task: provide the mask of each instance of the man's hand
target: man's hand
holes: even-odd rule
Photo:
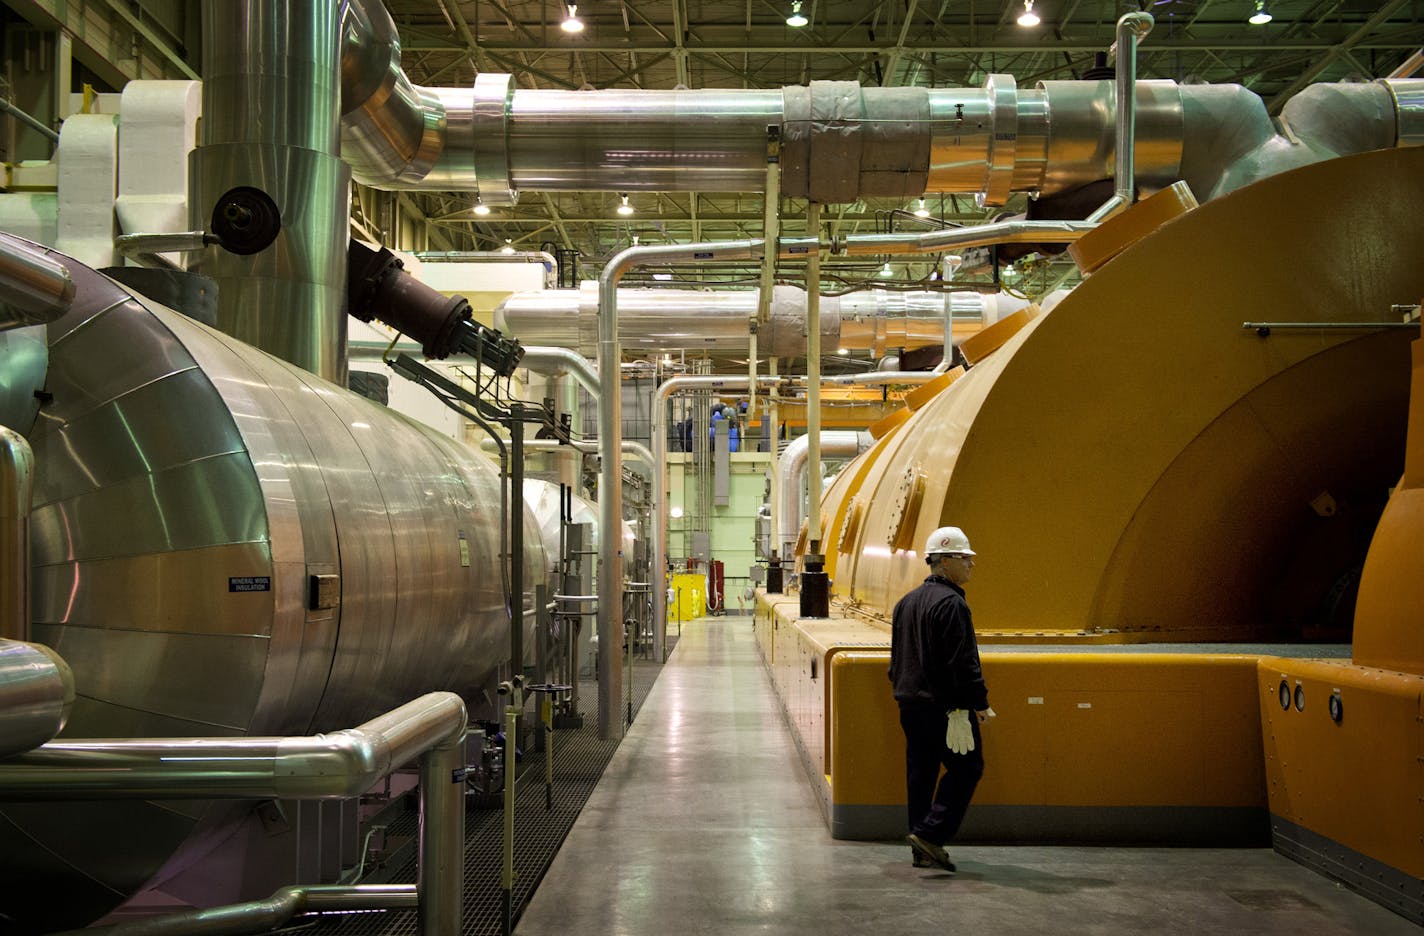
[[[996,714],[993,709],[990,707],[983,710],[977,710],[976,715],[980,724],[986,724],[997,715]]]
[[[948,719],[946,737],[946,745],[954,754],[965,754],[974,750],[975,746],[968,710],[956,709],[948,712]]]

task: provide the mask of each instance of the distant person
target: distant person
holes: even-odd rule
[[[914,867],[936,867],[952,873],[956,869],[943,846],[958,832],[984,768],[980,726],[995,715],[989,706],[973,624],[963,587],[969,581],[975,555],[965,534],[958,527],[942,527],[930,535],[924,552],[931,572],[922,584],[898,601],[892,616],[892,646],[889,673],[906,741],[906,777],[910,843]]]

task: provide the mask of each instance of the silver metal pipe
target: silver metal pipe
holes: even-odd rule
[[[1248,152],[1262,128],[1274,135],[1260,98],[1237,85],[1213,87],[1212,95],[1233,105],[1222,109],[1192,105],[1194,126],[1185,127],[1189,98],[1201,97],[1196,89],[1169,81],[1136,82],[1131,54],[1150,19],[1119,20],[1117,114],[1100,92],[1107,82],[1046,81],[1021,89],[1010,75],[990,75],[982,88],[862,88],[852,82],[823,81],[779,90],[516,90],[509,74],[481,73],[471,88],[418,88],[399,71],[399,47],[385,10],[369,0],[355,0],[343,26],[343,140],[359,181],[378,187],[477,191],[487,204],[513,204],[521,191],[760,191],[766,184],[766,129],[782,128],[782,188],[792,197],[845,202],[868,194],[909,198],[926,192],[973,193],[983,204],[1003,204],[1012,192],[1061,193],[1114,174],[1119,183],[1112,205],[1123,203],[1126,179],[1157,189],[1189,176],[1183,163],[1201,162],[1208,176],[1192,182],[1194,191],[1207,192],[1231,169],[1222,153]],[[1103,162],[1117,125],[1131,120],[1133,146],[1118,146],[1111,166]]]
[[[346,223],[349,214],[350,168],[340,159],[340,38],[337,0],[205,0],[202,6],[203,66],[201,140],[190,156],[189,228],[210,230],[215,212],[229,213],[227,194],[240,187],[261,190],[274,202],[282,224],[274,242],[254,254],[240,255],[212,246],[199,255],[194,269],[218,282],[217,327],[224,332],[338,384],[346,383]]]
[[[399,37],[394,23],[382,0],[351,0],[343,5],[341,25],[341,151],[359,182],[381,188],[399,187],[425,177],[434,167],[445,142],[445,106],[433,91],[413,87],[402,69]]]
[[[1006,243],[1071,243],[1098,226],[1096,222],[1080,221],[1038,221],[1016,220],[964,228],[939,230],[920,234],[874,234],[846,236],[835,240],[835,250],[845,255],[929,253]]]
[[[808,472],[812,438],[809,432],[790,442],[777,461],[776,472],[780,479],[780,498],[776,542],[782,558],[793,556],[804,512],[809,512],[809,505],[820,500],[819,475]],[[830,430],[819,432],[819,447],[822,454],[836,458],[851,458],[861,453],[875,443],[868,432]]]
[[[929,382],[940,376],[938,371],[874,371],[858,374],[825,376],[821,378],[822,385],[867,386],[902,385],[921,385]]]
[[[176,266],[161,255],[165,253],[182,253],[200,251],[212,242],[203,230],[182,232],[146,233],[141,232],[117,236],[114,240],[115,251],[121,256],[132,260],[140,266],[149,268],[172,269]]]
[[[1153,28],[1154,18],[1146,12],[1130,12],[1119,18],[1116,30],[1115,163],[1115,194],[1086,219],[1092,222],[1102,222],[1132,205],[1136,194],[1134,153],[1135,141],[1137,43]]]
[[[622,561],[620,528],[622,515],[621,464],[621,396],[620,373],[621,353],[618,328],[618,284],[626,272],[644,264],[673,262],[694,263],[760,259],[766,246],[762,239],[716,243],[635,246],[624,250],[609,260],[599,277],[599,335],[598,366],[601,387],[598,428],[600,449],[599,501],[601,538],[600,542],[599,591],[606,599],[599,604],[598,633],[601,648],[620,646],[622,614]],[[604,738],[621,737],[621,724],[614,724],[613,700],[621,698],[621,675],[612,654],[602,651],[599,656],[599,736]],[[777,248],[779,254],[786,257],[815,255],[820,245],[815,237],[779,240]]]
[[[1424,48],[1413,53],[1399,66],[1386,77],[1390,79],[1404,79],[1411,78],[1424,64]]]
[[[748,363],[749,386],[746,417],[749,424],[757,415],[756,379],[758,375],[758,334],[763,325],[769,321],[775,282],[776,258],[768,251],[763,258],[756,316],[750,324]],[[770,242],[776,242],[780,236],[780,132],[769,129],[766,178],[764,197],[764,217],[763,238]],[[818,236],[820,232],[812,231],[811,234]]]
[[[521,366],[545,375],[571,374],[588,393],[596,399],[600,398],[601,388],[597,367],[585,357],[567,348],[542,346],[525,346]]]
[[[651,409],[651,451],[653,470],[651,517],[651,576],[655,581],[664,582],[667,569],[667,407],[672,397],[683,392],[718,390],[746,391],[750,385],[747,376],[678,376],[665,381],[654,391]],[[653,603],[654,612],[653,643],[654,658],[660,661],[665,658],[666,621],[666,602],[657,598]],[[758,383],[769,391],[781,382],[780,378],[770,375],[758,379]],[[775,452],[775,441],[773,437],[771,450]]]
[[[44,645],[0,639],[0,759],[40,747],[53,739],[64,728],[75,698],[75,682],[71,669],[57,653]]]
[[[686,349],[740,351],[748,349],[748,323],[757,318],[756,352],[767,357],[801,357],[805,348],[806,291],[796,286],[774,285],[768,318],[763,321],[758,312],[761,294],[753,290],[718,291],[629,288],[619,289],[620,341],[624,351],[663,354]],[[821,299],[821,339],[824,347],[882,350],[882,346],[915,348],[943,342],[940,324],[957,311],[962,322],[972,307],[985,303],[978,293],[967,291],[901,291],[874,289]],[[592,289],[531,290],[509,296],[494,309],[494,327],[531,345],[569,348],[585,355],[596,354],[597,302]],[[982,312],[972,320],[983,322]]]
[[[419,852],[417,886],[421,936],[445,936],[462,931],[464,848],[465,786],[464,782],[466,717],[464,705],[454,696],[459,713],[442,716],[446,730],[426,749],[419,766],[420,811],[419,818]],[[442,704],[446,710],[454,708],[447,699]],[[522,630],[522,618],[511,626]],[[511,773],[505,782],[513,782]]]
[[[523,444],[525,452],[546,453],[570,452],[582,455],[597,454],[600,449],[596,443],[573,441],[566,443],[550,439],[526,439]],[[635,441],[624,439],[621,444],[623,453],[649,466],[653,465],[655,457],[649,447]],[[498,448],[497,442],[489,438],[481,439],[480,447],[485,452],[496,452]]]
[[[452,692],[429,693],[353,729],[306,737],[271,737],[67,740],[48,744],[0,763],[0,799],[29,802],[104,799],[332,799],[358,796],[400,766],[422,756],[420,796],[420,868],[418,882],[421,936],[440,936],[459,931],[462,909],[463,783],[459,778],[467,719],[463,700]]]
[[[37,244],[32,248],[7,239],[0,247],[0,330],[50,323],[68,310],[75,294],[75,287],[67,269],[45,255],[45,249]]]
[[[551,272],[557,269],[558,262],[554,255],[546,251],[515,251],[508,253],[501,251],[416,251],[413,255],[423,263],[539,263]]]
[[[459,696],[439,691],[424,696],[353,729],[306,737],[274,737],[62,740],[54,742],[0,764],[0,800],[43,801],[95,799],[185,799],[246,798],[335,799],[360,795],[390,772],[465,729],[465,707]]]
[[[820,444],[821,436],[820,389],[821,364],[820,317],[820,256],[818,250],[807,258],[806,273],[807,301],[807,338],[806,361],[807,377],[806,436],[809,440],[808,469],[816,478],[820,476],[821,453]],[[819,497],[811,497],[808,509],[808,554],[821,555]],[[817,234],[820,229],[820,204],[812,199],[807,206],[807,231]]]
[[[0,110],[14,117],[31,129],[40,134],[53,143],[59,143],[59,133],[51,127],[43,123],[5,98],[0,98]]]
[[[263,900],[221,907],[177,913],[106,926],[67,931],[54,936],[205,936],[242,936],[276,930],[300,914],[325,912],[364,911],[413,908],[417,906],[417,885],[399,884],[378,885],[311,885],[284,887]]]
[[[34,456],[30,444],[22,435],[7,427],[0,426],[0,639],[27,641],[30,636],[30,534],[29,529],[34,479]]]

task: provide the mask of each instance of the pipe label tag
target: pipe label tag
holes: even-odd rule
[[[229,593],[248,592],[269,592],[271,588],[271,576],[242,576],[229,578]]]
[[[458,532],[458,543],[460,566],[465,569],[470,566],[470,551],[468,541],[465,532],[462,530]]]

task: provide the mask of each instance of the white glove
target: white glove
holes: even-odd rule
[[[996,712],[990,707],[983,710],[979,710],[976,714],[980,723],[982,724],[986,724],[994,718],[996,717]]]
[[[948,720],[946,736],[946,746],[955,754],[965,754],[974,750],[975,746],[970,720],[970,714],[968,710],[956,709],[948,712]]]

